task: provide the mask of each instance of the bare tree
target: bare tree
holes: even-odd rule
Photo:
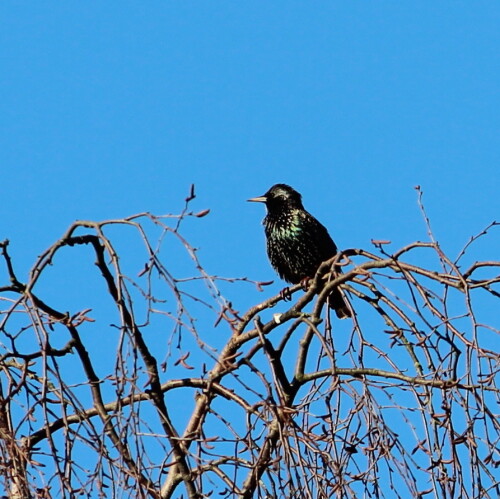
[[[429,233],[429,242],[417,242],[390,253],[387,241],[373,241],[375,250],[348,249],[323,264],[305,294],[299,285],[291,287],[292,302],[284,304],[280,295],[272,296],[241,314],[224,295],[237,296],[240,286],[255,286],[260,292],[267,283],[212,275],[200,263],[196,249],[182,236],[187,219],[206,216],[209,211],[191,212],[192,190],[180,215],[156,216],[145,213],[118,220],[76,222],[36,260],[25,281],[19,277],[6,240],[0,245],[7,282],[0,288],[0,453],[0,474],[5,495],[15,498],[44,497],[223,497],[357,498],[362,497],[498,497],[500,452],[498,326],[500,261],[466,261],[500,224],[493,223],[470,240],[456,258],[448,257],[434,238],[419,199]],[[355,316],[342,321],[330,317],[325,297],[338,285],[348,297]],[[342,264],[344,273],[335,276],[329,269]],[[89,254],[95,261],[95,271],[89,264]],[[78,295],[78,282],[87,281]]]

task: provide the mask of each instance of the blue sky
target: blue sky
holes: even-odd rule
[[[261,221],[265,210],[244,200],[264,193],[275,182],[289,183],[302,193],[305,206],[327,226],[338,246],[371,248],[370,239],[391,239],[394,248],[428,237],[417,206],[415,186],[420,184],[436,237],[453,257],[471,236],[499,217],[500,3],[488,1],[380,2],[236,2],[219,0],[215,2],[42,2],[2,3],[0,7],[0,163],[2,169],[0,239],[11,239],[11,252],[23,280],[34,259],[77,219],[103,220],[149,211],[159,215],[180,212],[191,183],[196,185],[195,209],[211,208],[210,216],[186,223],[185,236],[199,249],[199,256],[210,273],[276,281],[268,295],[282,287],[266,259]],[[499,259],[500,235],[498,229],[471,259]],[[71,290],[58,298],[59,289],[45,291],[54,298],[53,306],[70,307]],[[247,306],[263,298],[248,287],[247,295],[227,297]],[[82,275],[77,287],[85,287],[87,280]]]
[[[264,256],[260,223],[264,211],[243,201],[249,197],[262,194],[274,182],[288,182],[303,193],[305,205],[328,227],[340,247],[366,246],[371,238],[392,239],[397,246],[425,236],[416,205],[415,185],[420,184],[438,237],[454,253],[470,235],[498,216],[499,44],[500,6],[492,2],[443,2],[436,4],[409,2],[317,2],[259,2],[220,2],[92,2],[45,5],[37,2],[1,5],[0,156],[3,172],[1,233],[30,261],[75,219],[120,217],[147,210],[159,214],[179,211],[190,184],[196,184],[199,207],[213,210],[195,236],[209,262],[229,264],[228,273],[265,278],[273,276]]]

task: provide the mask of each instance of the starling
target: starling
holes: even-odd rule
[[[337,248],[326,229],[320,222],[304,209],[300,194],[291,187],[285,184],[275,184],[263,196],[250,199],[248,201],[266,203],[267,214],[263,221],[267,242],[267,253],[273,267],[282,279],[295,285],[306,279],[314,277],[321,263],[333,257],[337,252]],[[329,296],[329,303],[339,318],[351,317],[351,313],[339,289],[334,289]]]

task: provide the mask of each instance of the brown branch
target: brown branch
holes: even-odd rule
[[[18,453],[21,476],[40,468],[33,458],[39,452],[53,458],[52,482],[60,481],[62,489],[73,494],[71,477],[79,476],[73,450],[76,440],[85,444],[98,456],[95,473],[87,478],[91,488],[105,476],[119,491],[133,484],[152,497],[178,497],[181,485],[191,499],[215,492],[221,483],[228,495],[311,496],[320,490],[323,497],[357,497],[364,487],[373,487],[373,494],[383,496],[378,480],[383,476],[387,487],[405,486],[412,497],[425,495],[422,485],[426,480],[435,496],[487,495],[499,485],[493,469],[499,465],[500,427],[492,409],[500,396],[496,383],[499,356],[491,346],[499,330],[494,324],[480,324],[474,305],[476,288],[491,300],[498,300],[499,262],[476,261],[464,273],[457,262],[488,229],[468,243],[456,261],[450,259],[435,240],[427,217],[422,207],[431,242],[415,242],[389,254],[384,240],[375,244],[382,256],[358,249],[348,249],[323,264],[305,294],[299,285],[290,288],[295,301],[285,308],[278,294],[242,313],[217,290],[217,282],[262,286],[258,280],[223,278],[205,272],[196,250],[179,231],[186,217],[203,217],[207,211],[190,211],[190,203],[195,199],[193,188],[180,215],[157,217],[147,213],[101,222],[82,221],[71,225],[62,238],[38,257],[25,286],[16,276],[6,241],[0,244],[9,282],[0,292],[17,294],[16,299],[2,298],[7,305],[0,324],[8,345],[0,357],[6,380],[4,400],[25,401],[26,410],[10,428],[11,458]],[[120,315],[118,349],[113,374],[98,378],[88,341],[85,346],[79,331],[87,319],[85,311],[79,314],[62,313],[38,297],[34,287],[59,250],[77,245],[90,245],[114,308]],[[146,282],[145,287],[125,275],[112,242],[103,230],[111,225],[134,228],[145,247],[147,260],[138,276]],[[193,263],[196,276],[180,278],[162,263],[160,248],[167,235],[173,235]],[[206,342],[212,331],[189,312],[188,301],[213,312],[219,340],[223,324],[231,333],[218,352]],[[332,321],[325,306],[329,293],[339,285],[352,304],[353,321]],[[156,318],[171,321],[178,347],[170,338],[165,359],[160,364],[159,352],[145,333],[157,325]],[[196,391],[192,408],[176,405],[187,423],[183,433],[175,428],[165,396],[173,397],[186,386]],[[85,374],[78,384],[68,386],[58,365],[74,352]],[[421,252],[430,252],[438,258],[439,270],[410,263]],[[181,367],[201,369],[200,377],[170,379],[162,384],[160,374],[173,378]],[[63,347],[53,348],[48,336],[64,328],[71,338]],[[164,450],[164,463],[154,463],[148,454],[150,437]],[[173,362],[171,348],[177,348],[177,361],[193,354],[193,344],[206,362],[191,355],[189,363]],[[83,386],[89,388],[93,405],[85,409],[79,397]],[[135,314],[141,299],[147,307],[146,319],[139,325]],[[146,223],[160,233],[157,245],[151,243]],[[407,430],[401,437],[390,427],[403,420]],[[26,346],[30,333],[39,342],[38,352]],[[152,405],[158,418],[145,417],[142,406]],[[92,424],[100,420],[107,438],[101,439]],[[104,403],[103,395],[114,384],[113,402]],[[393,355],[392,346],[403,346],[408,356]],[[407,392],[415,398],[413,406],[400,396]],[[193,288],[202,282],[209,299]],[[145,367],[147,388],[138,387]],[[62,455],[55,447],[60,438],[65,443]],[[4,405],[3,418],[11,417],[10,407]],[[183,329],[193,334],[190,338],[180,337]],[[467,480],[463,478],[464,465],[470,467]],[[415,434],[415,450],[407,444]],[[42,415],[37,431],[30,428]],[[111,441],[115,454],[104,448]],[[163,287],[160,293],[154,288],[159,281]],[[91,434],[85,437],[78,424]],[[272,313],[278,303],[282,312]],[[287,370],[295,376],[288,381]],[[481,279],[473,278],[480,269]]]

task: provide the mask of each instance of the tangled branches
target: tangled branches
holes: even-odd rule
[[[14,498],[89,495],[108,497],[209,497],[216,492],[223,497],[425,497],[498,497],[500,490],[498,475],[500,440],[498,370],[498,320],[500,261],[477,261],[461,268],[477,240],[486,237],[499,226],[495,222],[468,243],[457,259],[451,260],[433,239],[389,253],[383,241],[374,241],[376,252],[348,249],[324,264],[304,294],[299,285],[290,289],[294,301],[285,305],[278,294],[240,314],[224,296],[251,284],[261,290],[268,283],[209,275],[200,262],[196,251],[181,234],[186,220],[208,214],[189,212],[192,191],[180,216],[159,217],[146,213],[118,220],[77,222],[36,261],[25,283],[18,277],[6,240],[0,246],[8,283],[1,287],[0,344],[0,475],[5,493]],[[338,321],[329,317],[325,299],[334,286],[341,286],[355,312],[353,320]],[[98,272],[87,268],[87,254],[93,255]],[[341,276],[329,272],[336,264],[344,267]],[[66,298],[73,311],[63,311]]]

